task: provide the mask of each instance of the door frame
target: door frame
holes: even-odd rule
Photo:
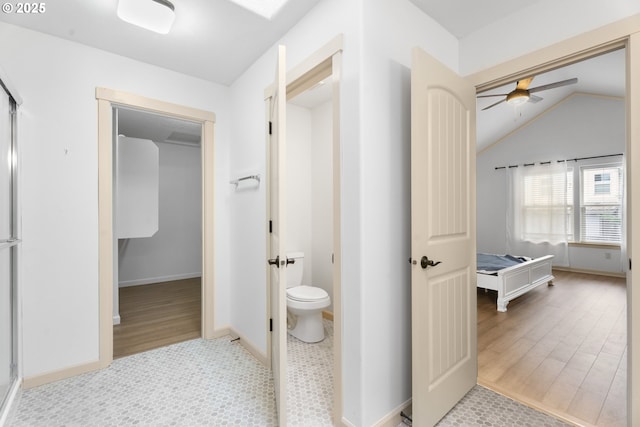
[[[640,120],[631,120],[640,117],[640,78],[631,76],[640,76],[640,13],[630,17],[552,45],[465,77],[476,86],[477,92],[491,89],[527,76],[562,67],[603,53],[621,48],[626,48],[626,119],[627,151],[626,155],[627,191],[627,254],[630,261],[633,247],[640,247],[640,227],[631,227],[634,222],[640,224]],[[632,292],[632,288],[640,288],[640,274],[633,275],[630,269],[627,273],[627,356],[628,360],[627,391],[627,424],[631,426],[640,424],[640,292]]]
[[[333,269],[333,320],[334,324],[333,353],[334,404],[333,409],[334,425],[342,425],[343,402],[342,367],[342,311],[341,274],[342,270],[341,217],[341,174],[340,87],[342,68],[343,34],[339,34],[296,66],[286,73],[286,97],[287,101],[307,90],[325,78],[332,76],[332,155],[333,177],[332,187],[333,197],[333,252],[334,256]],[[271,335],[269,327],[271,317],[271,308],[270,293],[271,283],[269,267],[265,261],[265,267],[267,298],[267,311],[265,320],[267,341],[267,365],[271,367]],[[266,233],[266,250],[267,258],[271,258],[269,235],[270,189],[268,184],[266,190],[267,216],[265,225]],[[266,123],[269,122],[268,102],[274,91],[274,85],[270,84],[264,91],[264,98],[266,102]],[[268,164],[269,154],[267,150],[266,157]],[[266,137],[268,141],[269,136],[267,128]]]
[[[114,264],[113,225],[114,220],[113,209],[113,107],[127,107],[200,123],[202,127],[201,135],[202,193],[202,313],[201,322],[202,338],[207,339],[215,338],[214,298],[215,294],[214,259],[214,137],[215,113],[105,88],[96,88],[96,97],[98,104],[98,171],[99,273],[99,367],[104,368],[110,365],[113,359],[113,268]]]

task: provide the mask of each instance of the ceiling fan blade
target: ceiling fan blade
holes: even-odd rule
[[[534,77],[534,76],[531,77],[519,80],[517,83],[516,89],[526,90],[531,83]]]
[[[506,94],[493,94],[491,95],[477,95],[477,98],[484,98],[493,97],[502,96],[506,97],[508,95]]]
[[[505,99],[503,99],[482,109],[481,111],[483,111],[489,109],[498,105],[506,101],[506,97]]]
[[[529,88],[529,93],[533,93],[545,90],[551,89],[568,85],[577,83],[579,79],[575,78],[571,78],[573,79],[569,79],[545,85],[540,86],[530,89]]]
[[[529,100],[529,102],[534,103],[536,103],[543,100],[543,98],[535,95],[530,95]]]

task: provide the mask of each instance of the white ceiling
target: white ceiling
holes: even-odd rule
[[[0,20],[9,23],[63,38],[217,83],[229,85],[272,45],[321,0],[290,0],[269,20],[228,0],[173,0],[176,18],[172,29],[168,35],[156,34],[122,21],[116,15],[118,0],[56,0],[46,3],[46,13],[29,15],[0,13]]]
[[[47,3],[46,13],[37,15],[0,14],[0,20],[101,49],[214,82],[229,85],[310,10],[322,0],[289,0],[271,20],[251,12],[229,0],[172,0],[175,6],[176,18],[173,29],[166,35],[155,34],[119,20],[116,15],[117,0],[57,0]],[[499,139],[566,97],[574,91],[617,96],[624,96],[624,54],[620,52],[590,60],[586,63],[536,76],[531,87],[574,77],[579,79],[579,84],[537,93],[545,99],[537,104],[526,104],[517,112],[505,103],[486,111],[479,110],[500,98],[478,100],[478,150]],[[510,16],[516,17],[528,7],[542,0],[410,0],[458,38],[465,37],[483,27]],[[158,117],[144,119],[132,114],[148,125],[152,135],[138,137],[160,141],[166,139],[168,129],[175,125],[178,132],[185,126],[169,121],[163,125]],[[330,84],[295,98],[294,103],[311,108],[330,98]],[[132,136],[139,135],[142,129],[129,125],[125,114],[123,125]],[[487,93],[508,93],[514,88],[512,84]],[[190,133],[199,135],[199,129],[189,128]]]
[[[459,39],[465,37],[481,28],[525,9],[540,0],[485,0],[481,1],[475,0],[409,0],[439,23],[449,32]]]

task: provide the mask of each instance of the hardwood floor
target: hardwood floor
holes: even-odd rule
[[[120,288],[119,304],[121,320],[121,324],[114,326],[114,358],[117,358],[200,337],[201,333],[201,278],[195,278],[154,284]]]
[[[478,289],[478,352],[479,384],[529,405],[579,425],[592,426],[626,426],[626,371],[627,367],[626,284],[624,279],[558,271],[554,271],[554,286],[542,286],[510,302],[507,313],[496,312],[497,293]]]

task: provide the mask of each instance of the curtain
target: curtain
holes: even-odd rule
[[[554,265],[569,266],[568,241],[573,229],[574,214],[573,197],[573,185],[572,170],[568,170],[565,162],[554,162],[547,164],[524,166],[508,169],[507,178],[508,199],[507,208],[507,253],[520,256],[528,256],[534,258],[550,254],[555,256]]]

